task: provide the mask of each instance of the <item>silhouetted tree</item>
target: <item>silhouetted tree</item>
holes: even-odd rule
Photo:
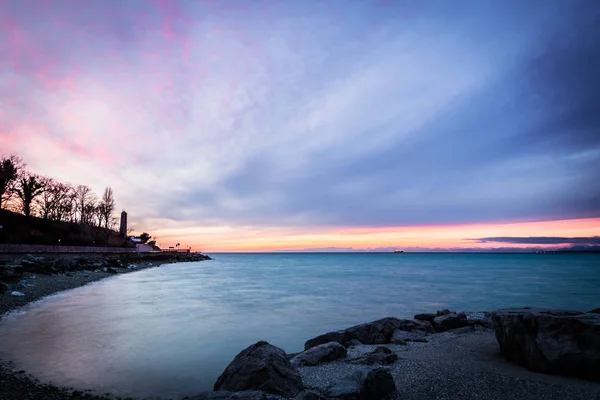
[[[92,224],[96,205],[96,197],[89,187],[84,185],[78,185],[75,189],[75,209],[79,217],[79,222],[82,224]]]
[[[7,157],[3,157],[0,161],[0,209],[4,207],[10,196],[14,193],[12,189],[17,180],[19,176],[19,173],[23,166],[23,162],[18,156],[11,156]]]
[[[104,192],[100,201],[98,205],[98,213],[101,219],[99,224],[102,225],[102,223],[107,230],[111,224],[113,217],[114,211],[116,207],[113,192],[111,188],[107,187]]]
[[[50,178],[46,178],[45,183],[45,189],[38,199],[38,205],[40,212],[40,216],[43,218],[58,221],[68,220],[70,217],[73,210],[73,188],[71,185],[62,183]]]
[[[31,206],[34,199],[43,192],[45,188],[43,180],[39,175],[29,174],[19,179],[19,185],[13,189],[12,189],[16,194],[21,201],[21,205],[23,213],[27,216],[31,216]]]
[[[144,232],[139,236],[141,243],[146,243],[152,238],[148,233]]]

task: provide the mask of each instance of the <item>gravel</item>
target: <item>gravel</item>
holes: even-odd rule
[[[497,343],[492,330],[474,330],[467,333],[444,333],[428,336],[429,343],[409,343],[405,345],[386,345],[399,356],[399,360],[388,368],[393,375],[397,388],[396,399],[507,399],[600,399],[600,383],[535,373],[509,363],[500,357]],[[333,382],[357,370],[366,368],[339,361],[316,366],[299,368],[300,374],[306,386],[316,389],[323,389]],[[348,359],[354,358],[373,350],[376,346],[361,345],[349,348]]]

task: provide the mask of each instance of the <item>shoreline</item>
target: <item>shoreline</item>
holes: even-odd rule
[[[325,333],[306,342],[305,351],[337,341],[347,348],[348,357],[316,364],[296,365],[306,390],[324,394],[333,383],[344,381],[346,375],[371,368],[381,360],[394,355],[395,361],[384,365],[391,373],[398,388],[396,399],[447,398],[479,398],[518,399],[539,398],[558,399],[568,398],[577,399],[600,398],[600,384],[578,379],[533,372],[508,362],[501,357],[492,327],[491,314],[487,312],[467,312],[463,327],[454,326],[457,314],[447,309],[434,314],[419,314],[412,320],[399,320],[388,318],[363,324],[340,331]],[[196,261],[196,259],[159,260],[139,259],[133,268],[131,264],[92,270],[79,270],[49,275],[37,274],[35,278],[30,278],[31,272],[20,277],[29,279],[34,285],[20,288],[25,296],[11,296],[9,292],[0,295],[0,318],[47,297],[122,273],[128,273],[176,262]],[[8,361],[0,360],[0,400],[70,399],[75,400],[139,400],[134,397],[94,394],[66,387],[43,383],[25,371],[19,371]],[[415,336],[414,330],[420,331],[427,320],[432,323],[435,316],[450,317],[434,330]],[[400,330],[409,336],[390,337],[389,327],[384,326],[389,322],[405,324]],[[214,399],[212,393],[198,393],[193,400]],[[377,348],[386,347],[391,353],[377,354]],[[98,266],[98,260],[107,258],[99,257],[90,261],[90,265]],[[301,354],[285,354],[289,361]],[[284,397],[265,394],[268,399],[281,399]],[[369,339],[381,345],[370,344]],[[384,333],[385,338],[374,332]],[[225,400],[231,397],[217,397]]]
[[[116,275],[130,273],[160,266],[164,264],[210,260],[208,256],[199,257],[193,253],[188,257],[183,253],[174,255],[162,255],[155,260],[150,257],[143,257],[133,261],[131,256],[123,257],[130,264],[126,266],[114,266],[91,270],[78,270],[48,275],[36,273],[23,273],[18,281],[26,280],[31,283],[29,287],[21,286],[14,289],[25,294],[21,296],[11,296],[12,288],[5,293],[0,293],[0,320],[9,314],[53,295],[87,285]],[[93,394],[67,387],[63,387],[41,382],[34,376],[29,374],[25,371],[16,369],[12,362],[0,359],[0,400],[34,400],[38,399],[51,400],[135,400],[130,397],[125,398],[116,396]],[[100,260],[119,260],[119,255],[105,254],[101,256],[95,254],[88,258],[91,263]],[[33,257],[29,255],[15,255],[15,258]],[[6,253],[1,256],[6,257]]]

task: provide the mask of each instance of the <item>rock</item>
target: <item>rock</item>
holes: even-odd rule
[[[392,352],[388,347],[380,346],[371,352],[355,359],[351,360],[351,363],[355,364],[374,365],[390,365],[398,360],[398,356]]]
[[[451,329],[445,332],[456,334],[462,334],[471,333],[475,331],[474,326],[468,325],[470,326],[467,326],[459,328]]]
[[[489,312],[466,312],[467,319],[467,323],[472,326],[479,325],[488,328],[493,328],[493,326]]]
[[[380,368],[369,372],[363,383],[358,397],[362,400],[383,400],[392,399],[395,397],[396,387],[392,375],[386,369]]]
[[[243,391],[237,392],[218,391],[214,392],[204,392],[192,397],[187,397],[184,399],[193,400],[262,400],[267,399],[266,394],[261,391]]]
[[[21,279],[22,271],[22,267],[20,272],[17,271],[14,266],[4,266],[0,267],[0,281],[5,282],[16,282],[20,280]]]
[[[293,397],[299,394],[303,388],[302,381],[297,371],[286,357],[283,350],[264,341],[260,341],[250,346],[238,354],[217,380],[214,386],[215,391],[221,390],[232,391],[258,390],[286,397]]]
[[[499,344],[501,354],[508,360],[534,371],[600,381],[600,315],[593,313],[583,313],[571,311],[545,310],[539,309],[508,309],[495,311],[491,314],[497,340]]]
[[[118,271],[111,267],[104,267],[103,271],[109,273],[113,274],[117,274],[118,272]]]
[[[19,297],[25,296],[25,294],[21,292],[17,291],[12,291],[11,294],[12,296]]]
[[[339,398],[345,400],[387,400],[395,397],[396,387],[392,376],[389,371],[381,368],[370,371],[358,371],[329,386],[325,391],[326,396]]]
[[[8,291],[9,289],[8,285],[2,282],[0,282],[0,294],[2,294]]]
[[[418,314],[414,316],[414,318],[415,320],[426,321],[431,323],[437,315],[438,314],[430,313],[421,313],[423,314]]]
[[[600,308],[595,308],[597,309],[594,309],[590,311],[587,312],[589,313],[593,313],[600,314]]]
[[[410,341],[413,342],[427,342],[426,335],[426,333],[422,331],[415,331],[411,332],[396,330],[393,335],[391,339],[391,343],[396,344],[405,344]]]
[[[354,326],[342,331],[330,332],[309,340],[305,344],[305,349],[307,350],[318,345],[334,341],[344,345],[354,339],[358,340],[363,344],[384,344],[389,343],[395,330],[414,331],[414,330],[429,331],[433,332],[433,329],[429,323],[424,321],[402,320],[395,318],[385,318],[371,322]]]
[[[445,309],[437,311],[436,316],[442,316],[454,313],[456,313],[452,311],[447,309]]]
[[[331,342],[313,347],[297,355],[291,360],[291,364],[297,367],[300,366],[312,366],[342,358],[347,355],[347,351],[345,347],[336,342]]]
[[[363,344],[358,340],[356,339],[351,339],[351,340],[345,343],[344,346],[347,348],[354,346],[359,346]]]
[[[324,390],[324,394],[329,397],[339,398],[345,400],[359,400],[359,393],[362,383],[366,378],[367,372],[363,371],[357,371],[331,384]]]
[[[467,317],[465,313],[458,313],[460,314],[452,313],[448,313],[450,314],[445,314],[435,317],[433,324],[433,326],[436,332],[444,332],[449,330],[463,327],[468,325]]]
[[[306,390],[302,392],[297,396],[296,396],[294,400],[327,400],[327,397],[323,396],[317,392],[312,390]]]

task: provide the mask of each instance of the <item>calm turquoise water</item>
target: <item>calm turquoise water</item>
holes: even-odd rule
[[[533,306],[585,310],[600,307],[600,254],[414,254],[214,254],[215,261],[169,265],[118,276],[49,298],[0,321],[0,358],[15,360],[17,366],[55,383],[119,395],[156,396],[175,399],[209,389],[223,369],[240,350],[259,340],[266,340],[291,352],[301,351],[306,340],[319,334],[386,316],[409,317],[416,313],[433,311],[443,308],[474,311],[517,306]]]

